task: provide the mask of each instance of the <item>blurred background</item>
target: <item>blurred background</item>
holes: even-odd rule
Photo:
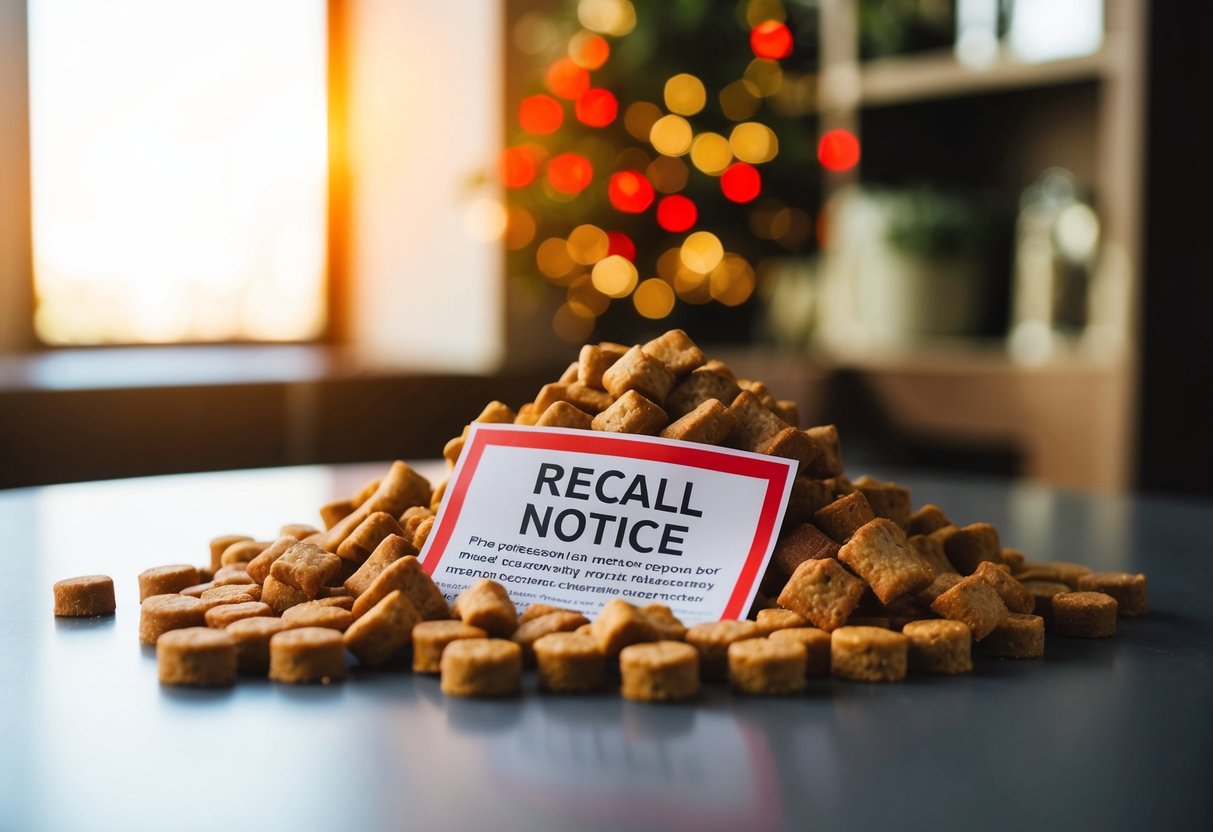
[[[472,0],[455,4],[395,0],[0,0],[0,488],[168,472],[434,456],[493,397],[517,407],[566,367],[584,341],[635,343],[679,326],[715,356],[798,404],[804,424],[838,423],[850,472],[870,464],[1017,476],[1074,488],[1213,494],[1213,339],[1213,248],[1210,5],[1158,0]]]

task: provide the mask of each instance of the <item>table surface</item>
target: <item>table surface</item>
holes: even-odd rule
[[[1094,497],[1017,483],[894,472],[919,502],[937,502],[958,522],[992,521],[1006,543],[1039,558],[1149,573],[1151,613],[1141,620],[1122,620],[1116,639],[1082,640],[1049,636],[1043,660],[978,660],[971,676],[910,679],[894,686],[818,679],[805,697],[755,700],[714,685],[694,704],[662,706],[625,702],[612,693],[578,698],[541,695],[528,677],[523,697],[503,702],[446,699],[433,678],[356,669],[343,684],[299,688],[246,679],[228,691],[173,689],[158,685],[154,651],[138,644],[137,573],[150,565],[205,561],[209,537],[236,531],[264,538],[285,522],[314,522],[316,506],[351,492],[385,466],[339,466],[177,476],[0,492],[0,805],[1,830],[399,829],[899,829],[1208,829],[1213,815],[1213,560],[1213,505],[1137,498]],[[118,612],[98,620],[56,620],[52,615],[51,583],[61,578],[93,572],[115,577]]]

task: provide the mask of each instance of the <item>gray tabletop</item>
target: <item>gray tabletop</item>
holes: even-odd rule
[[[251,679],[221,692],[161,688],[152,651],[138,644],[137,572],[162,563],[206,561],[206,540],[227,531],[265,537],[284,522],[313,521],[317,505],[352,491],[383,468],[351,466],[179,476],[0,493],[0,830],[483,829],[957,829],[1208,829],[1213,821],[1213,505],[1156,500],[1091,497],[1025,485],[894,472],[920,502],[938,502],[958,522],[990,521],[1029,556],[1149,573],[1152,610],[1144,620],[1121,620],[1119,636],[1106,641],[1049,637],[1042,661],[979,660],[972,675],[882,685],[819,680],[803,698],[752,699],[713,686],[694,705],[656,706],[625,702],[610,694],[573,699],[538,694],[531,678],[522,697],[508,702],[443,698],[433,678],[352,670],[345,684],[294,688]],[[50,585],[61,577],[101,572],[116,578],[119,609],[109,620],[55,620]]]

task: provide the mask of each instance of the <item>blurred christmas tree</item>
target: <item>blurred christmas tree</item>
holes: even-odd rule
[[[560,337],[575,344],[592,336],[631,340],[655,327],[681,326],[714,341],[741,341],[750,336],[757,279],[770,259],[809,253],[817,247],[814,219],[819,198],[815,104],[818,41],[816,0],[743,0],[739,3],[692,0],[573,0],[524,15],[513,25],[512,42],[532,67],[522,99],[511,103],[509,140],[497,171],[507,193],[508,274],[563,297],[552,324]]]

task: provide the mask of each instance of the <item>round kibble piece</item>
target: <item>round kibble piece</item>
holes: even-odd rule
[[[205,614],[209,606],[200,599],[182,595],[157,595],[145,599],[141,606],[139,632],[140,642],[147,644],[155,644],[160,636],[169,631],[193,627],[205,627]]]
[[[177,593],[200,582],[200,574],[196,566],[182,564],[156,567],[148,569],[139,574],[138,578],[140,597],[140,602],[153,595]]]
[[[113,582],[112,578],[102,575],[94,575],[64,579],[53,584],[54,608],[54,615],[60,617],[90,617],[110,615],[115,612],[116,606]]]
[[[1087,638],[1108,637],[1116,635],[1117,601],[1112,597],[1100,592],[1070,592],[1057,594],[1053,598],[1053,631],[1061,635]]]
[[[1079,576],[1077,584],[1080,591],[1102,592],[1116,599],[1118,606],[1118,615],[1128,617],[1138,617],[1144,615],[1148,608],[1146,575],[1141,573],[1113,572],[1096,572],[1091,574]]]
[[[274,681],[292,684],[317,682],[325,684],[343,679],[345,671],[344,647],[341,633],[333,629],[314,627],[305,627],[276,633],[270,640],[270,655],[269,678]]]
[[[449,644],[443,652],[440,664],[442,693],[453,696],[488,697],[516,695],[521,689],[522,651],[518,644],[504,639],[476,638],[458,640]]]
[[[544,615],[538,616],[520,624],[511,637],[512,641],[519,644],[523,651],[524,666],[534,667],[536,663],[534,648],[534,642],[546,635],[558,632],[571,632],[588,622],[584,615],[574,611],[560,610]]]
[[[790,610],[776,609],[762,609],[757,613],[756,620],[762,635],[768,636],[779,630],[793,628],[808,628],[808,621],[797,613]]]
[[[237,652],[235,640],[228,632],[205,627],[191,627],[166,632],[157,640],[156,647],[160,683],[171,685],[212,686],[227,686],[235,683],[237,670]]]
[[[606,681],[606,661],[592,637],[586,634],[575,632],[555,632],[542,636],[534,642],[533,649],[537,664],[540,685],[543,689],[558,693],[576,693],[596,691],[602,688]]]
[[[466,639],[485,639],[488,634],[483,629],[452,620],[422,621],[414,627],[412,632],[413,650],[413,672],[438,674],[441,669],[440,661],[446,647],[454,641]]]
[[[694,625],[686,631],[685,640],[699,651],[700,676],[706,680],[726,680],[729,676],[729,664],[728,651],[731,644],[740,640],[757,638],[763,635],[760,625],[753,621],[722,620]]]
[[[779,629],[771,633],[769,639],[777,641],[786,640],[795,641],[802,644],[807,652],[806,676],[811,677],[828,676],[830,671],[831,647],[831,638],[830,634],[818,628],[804,626]]]
[[[1012,614],[999,625],[981,645],[982,653],[995,657],[1016,659],[1041,657],[1044,653],[1045,634],[1043,617],[1034,615]]]
[[[1032,594],[1035,602],[1033,613],[1042,617],[1048,625],[1052,620],[1052,599],[1059,594],[1071,591],[1068,585],[1054,581],[1046,581],[1028,580],[1021,584]]]
[[[700,692],[699,651],[686,642],[659,641],[630,645],[619,653],[619,663],[622,680],[621,693],[624,698],[635,701],[658,702],[684,701],[695,697]]]
[[[353,623],[354,619],[350,611],[339,607],[327,605],[314,605],[310,602],[289,608],[282,615],[282,620],[292,628],[321,627],[343,632]]]
[[[972,633],[966,625],[959,621],[942,620],[924,620],[909,622],[902,628],[902,634],[908,639],[908,667],[909,671],[937,674],[956,674],[970,672],[972,668]]]
[[[288,629],[288,625],[274,617],[254,617],[239,620],[227,625],[226,630],[235,640],[237,651],[237,665],[239,673],[263,675],[267,673],[270,661],[269,642],[274,635]]]
[[[225,604],[245,603],[251,601],[259,601],[261,596],[261,588],[254,584],[240,584],[238,585],[215,586],[206,590],[199,596],[201,601],[209,608]]]
[[[252,601],[240,603],[220,605],[207,610],[205,614],[206,626],[218,629],[223,629],[233,622],[247,618],[270,616],[272,612],[267,604],[257,601]]]
[[[753,638],[733,642],[729,645],[727,653],[730,684],[734,689],[746,694],[761,695],[786,695],[800,693],[805,689],[807,651],[803,644],[788,639],[775,641],[764,638]]]
[[[844,678],[863,681],[900,681],[905,677],[907,667],[908,640],[903,634],[880,628],[843,626],[832,633],[831,648],[831,671],[833,675]]]

